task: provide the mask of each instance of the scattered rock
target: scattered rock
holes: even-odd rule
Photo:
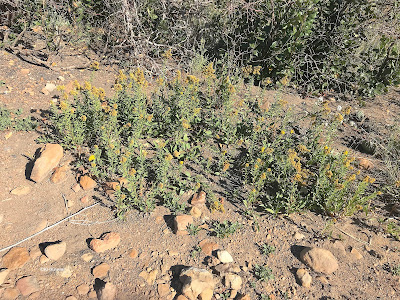
[[[222,276],[225,274],[232,273],[230,274],[238,273],[242,270],[240,268],[238,265],[234,264],[220,264],[216,266],[215,265],[214,269],[218,275]]]
[[[115,299],[117,291],[117,289],[115,285],[110,282],[107,282],[104,286],[97,291],[97,296],[98,300],[111,300]]]
[[[44,88],[46,90],[50,93],[54,91],[57,87],[55,84],[51,83],[47,83]]]
[[[43,255],[41,255],[39,259],[40,263],[43,264],[49,261],[50,260],[47,256]]]
[[[233,262],[233,259],[229,252],[225,250],[220,250],[218,251],[217,252],[217,256],[220,261],[225,264]]]
[[[191,205],[194,206],[200,206],[205,205],[206,201],[206,193],[203,191],[200,192],[195,194],[194,194],[191,201]]]
[[[76,297],[71,295],[71,296],[66,297],[66,299],[64,300],[78,300]]]
[[[182,271],[180,275],[180,280],[183,284],[182,290],[182,294],[191,300],[195,300],[204,290],[209,289],[214,290],[215,282],[213,276],[209,271],[192,267]]]
[[[210,267],[214,267],[221,264],[222,267],[223,265],[219,260],[219,259],[213,256],[207,256],[205,259],[205,263]]]
[[[293,235],[294,239],[299,240],[301,240],[305,237],[304,234],[302,234],[298,232],[297,232]]]
[[[138,275],[141,277],[150,285],[153,285],[155,280],[158,273],[158,270],[150,270],[148,271],[144,270]]]
[[[88,204],[89,202],[89,197],[90,196],[86,195],[79,200],[84,204]]]
[[[199,208],[195,206],[191,208],[190,213],[193,217],[193,218],[197,218],[196,219],[201,217],[202,213],[201,209],[199,209]]]
[[[186,296],[180,295],[175,299],[178,300],[188,300],[188,298],[184,297]]]
[[[63,82],[64,80],[65,82],[65,77],[60,75],[60,77],[59,75],[57,79]]]
[[[53,169],[58,165],[60,161],[63,156],[63,149],[60,145],[56,144],[47,144],[42,150],[39,158],[35,162],[31,174],[30,179],[38,183],[44,180],[49,173]]]
[[[337,260],[330,251],[320,248],[311,248],[307,247],[301,251],[300,256],[301,260],[307,265],[315,271],[327,274],[330,274],[338,269],[338,264]]]
[[[240,289],[242,284],[242,280],[240,276],[235,274],[226,274],[224,278],[224,283],[227,288],[234,290],[238,290]]]
[[[362,259],[363,257],[361,253],[355,248],[353,247],[351,251],[351,253],[353,256],[354,257],[358,260]]]
[[[344,245],[342,241],[337,240],[335,241],[334,241],[332,245],[333,247],[334,248],[338,250],[337,252],[342,256],[346,256],[346,250]]]
[[[91,253],[86,253],[82,255],[81,258],[86,262],[90,262],[92,260],[93,256]]]
[[[18,269],[19,268],[23,266],[29,259],[30,258],[29,253],[27,249],[23,247],[15,247],[10,250],[3,256],[2,265],[6,268],[12,270]]]
[[[212,253],[212,251],[219,249],[219,245],[216,243],[207,239],[200,242],[199,245],[201,248],[203,253],[205,253],[207,255],[211,255]]]
[[[174,220],[174,225],[175,233],[178,235],[188,235],[187,227],[188,225],[193,223],[193,217],[190,215],[178,215],[180,216],[176,216]]]
[[[80,191],[81,189],[81,188],[80,184],[76,184],[70,188],[76,193]]]
[[[66,250],[66,243],[64,242],[60,242],[58,243],[52,244],[47,246],[44,250],[45,255],[50,259],[53,260],[57,260],[61,258],[64,254]]]
[[[69,266],[67,266],[61,270],[56,272],[58,276],[65,278],[68,278],[72,276],[73,272],[71,267]]]
[[[76,287],[76,288],[79,295],[84,295],[88,294],[88,293],[90,289],[89,285],[85,284],[82,284]]]
[[[130,256],[128,257],[135,258],[138,256],[138,251],[136,249],[132,249],[130,250],[128,255]]]
[[[6,279],[10,271],[9,269],[0,269],[0,285],[2,285]]]
[[[309,288],[311,286],[312,278],[308,272],[304,269],[301,268],[297,270],[296,275],[302,286],[305,287]]]
[[[13,189],[10,193],[14,195],[20,196],[22,195],[26,195],[30,193],[31,189],[29,186],[20,186],[18,187]]]
[[[358,160],[359,166],[360,168],[365,170],[369,170],[373,169],[374,165],[371,161],[365,158],[361,158]]]
[[[99,239],[95,239],[91,240],[90,244],[90,248],[94,251],[98,253],[100,253],[111,249],[114,248],[119,244],[120,240],[120,235],[117,233],[113,232],[109,232],[102,235],[103,236]]]
[[[22,278],[17,281],[16,286],[20,292],[23,296],[27,296],[31,294],[40,290],[37,280],[34,276],[27,276]]]
[[[110,190],[115,191],[120,184],[119,182],[106,182],[104,183],[104,187],[106,190]]]
[[[6,288],[3,293],[2,297],[6,300],[15,300],[20,294],[18,289],[16,288]]]
[[[90,190],[96,187],[97,183],[93,179],[86,175],[80,177],[80,181],[79,182],[84,191]]]
[[[164,297],[168,295],[170,292],[170,288],[169,284],[158,284],[157,289],[158,293],[160,297]]]
[[[110,266],[106,263],[101,263],[101,264],[93,268],[92,273],[94,277],[98,278],[102,278],[106,276],[107,276],[108,273],[110,269]]]
[[[67,177],[67,172],[68,172],[70,168],[69,165],[63,165],[65,166],[57,167],[55,171],[52,175],[50,179],[51,182],[55,184],[57,184],[63,182]]]

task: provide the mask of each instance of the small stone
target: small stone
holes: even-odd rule
[[[65,77],[60,75],[57,79],[63,82],[64,80],[65,82]]]
[[[365,158],[361,158],[358,160],[359,166],[360,168],[365,170],[369,170],[373,169],[374,165],[371,161]]]
[[[54,91],[57,87],[55,84],[51,83],[47,83],[44,88],[46,90],[50,93]]]
[[[309,288],[311,286],[312,278],[308,272],[304,269],[301,268],[297,270],[296,275],[298,279],[301,283],[302,286],[305,287]]]
[[[44,255],[41,255],[39,259],[39,261],[42,265],[43,264],[47,262],[51,260],[46,256]]]
[[[92,260],[93,256],[91,253],[86,253],[82,255],[81,258],[86,262],[90,262]]]
[[[299,240],[301,240],[305,237],[304,234],[302,234],[298,232],[297,232],[293,235],[294,239]]]
[[[42,150],[39,157],[35,162],[30,176],[30,179],[38,183],[43,181],[53,168],[54,169],[58,165],[60,161],[63,156],[63,149],[60,145],[56,144],[47,144]]]
[[[22,195],[26,195],[30,193],[31,189],[29,186],[20,186],[18,187],[13,189],[10,193],[14,195],[20,196]]]
[[[170,286],[167,284],[158,284],[157,289],[158,293],[160,297],[164,297],[168,295],[170,292]]]
[[[76,297],[71,295],[72,296],[68,296],[64,299],[67,300],[78,300]]]
[[[27,296],[35,292],[39,291],[40,288],[36,279],[34,276],[27,276],[22,278],[17,281],[16,286],[20,292],[23,296]]]
[[[2,285],[6,279],[10,271],[9,269],[0,269],[0,285]]]
[[[72,276],[73,272],[71,267],[69,266],[67,266],[61,270],[56,272],[58,276],[65,278],[68,278]]]
[[[191,205],[194,206],[200,206],[205,205],[206,201],[206,193],[203,191],[200,192],[195,194],[194,194],[191,201]]]
[[[135,249],[131,249],[129,252],[129,257],[134,258],[136,258],[138,255],[138,251]]]
[[[188,225],[193,223],[193,217],[190,215],[178,215],[180,216],[176,216],[174,220],[174,225],[175,233],[178,235],[188,235],[187,227]]]
[[[76,287],[76,288],[79,295],[84,295],[88,294],[88,293],[90,289],[89,285],[85,284],[82,284]]]
[[[83,189],[83,190],[87,191],[92,189],[96,187],[97,183],[93,179],[86,175],[80,177],[80,184]]]
[[[330,251],[320,248],[311,248],[307,247],[301,251],[300,256],[301,260],[307,265],[315,271],[327,274],[330,274],[338,269],[338,264],[337,260]]]
[[[242,284],[242,280],[240,276],[235,274],[226,274],[224,278],[224,283],[227,288],[235,290],[240,290]]]
[[[216,243],[207,239],[200,242],[199,245],[201,248],[203,253],[205,253],[207,255],[211,255],[212,253],[212,251],[219,249],[219,245]]]
[[[238,293],[238,291],[236,290],[231,290],[230,295],[230,299],[235,299]]]
[[[29,253],[27,249],[23,247],[15,247],[10,250],[3,256],[2,265],[6,268],[12,270],[14,270],[22,267],[29,259],[30,258]]]
[[[111,300],[115,299],[117,291],[117,289],[115,285],[110,282],[107,282],[104,287],[100,288],[97,292],[97,296],[98,300]]]
[[[66,243],[64,242],[60,242],[58,243],[52,244],[48,246],[44,249],[44,252],[47,257],[52,260],[57,260],[61,258],[64,254],[66,250]]]
[[[238,273],[242,270],[240,268],[238,265],[234,264],[220,264],[216,266],[215,265],[214,269],[218,275],[222,276],[225,274],[232,273],[230,274]]]
[[[16,288],[6,288],[3,293],[2,297],[6,300],[15,300],[20,294],[18,289]]]
[[[355,248],[353,247],[351,251],[351,253],[355,259],[356,258],[358,260],[362,259],[363,257],[361,253]]]
[[[21,69],[20,68],[20,73],[23,75],[27,75],[31,72],[30,71],[29,69],[23,69],[25,68]]]
[[[222,262],[220,263],[224,263],[224,264],[233,262],[233,259],[229,252],[225,250],[219,250],[217,253],[217,255],[218,259]]]
[[[89,202],[89,197],[90,196],[86,195],[79,200],[84,204],[88,204]]]
[[[120,184],[119,182],[106,182],[105,181],[104,186],[106,190],[111,190],[115,191]]]
[[[74,206],[75,202],[71,199],[67,200],[67,206],[68,208],[72,208]]]
[[[81,188],[80,184],[76,184],[70,188],[76,193],[80,191],[81,189]]]
[[[182,294],[191,300],[197,299],[197,298],[204,290],[209,289],[214,290],[215,285],[215,281],[212,274],[206,270],[192,267],[182,271],[179,278],[183,285],[182,290]]]
[[[67,172],[68,172],[70,168],[68,165],[63,165],[65,166],[57,167],[55,171],[52,175],[50,179],[51,182],[55,184],[57,184],[63,182],[67,177]]]
[[[107,276],[108,273],[110,269],[110,266],[106,263],[101,263],[101,264],[93,268],[92,273],[94,277],[98,278],[102,278],[106,276]]]
[[[108,232],[110,233],[103,234],[101,238],[99,239],[95,239],[91,240],[90,244],[90,248],[94,251],[98,253],[100,253],[111,249],[116,247],[119,244],[120,240],[120,236],[118,233],[112,232]]]
[[[201,217],[202,213],[201,209],[199,209],[199,208],[195,206],[191,208],[190,213],[195,219],[196,217],[196,219]]]
[[[151,270],[148,272],[144,270],[138,275],[141,277],[150,285],[153,285],[154,282],[158,273],[158,270]]]

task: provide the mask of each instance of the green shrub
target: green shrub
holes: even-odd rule
[[[35,129],[37,125],[36,121],[32,120],[33,119],[29,117],[25,118],[22,118],[18,117],[22,114],[22,110],[18,109],[19,110],[11,111],[9,110],[4,107],[0,106],[0,131],[9,129],[13,129],[19,131],[28,131],[33,130]]]

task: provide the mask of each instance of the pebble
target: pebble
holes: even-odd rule
[[[179,235],[188,235],[187,227],[188,225],[193,223],[193,217],[190,215],[179,215],[174,218],[174,229],[176,234]]]
[[[61,258],[64,254],[66,250],[66,243],[64,242],[60,242],[58,243],[52,244],[47,246],[44,250],[45,255],[50,259],[53,260],[57,260]]]
[[[39,259],[40,263],[43,264],[51,260],[46,256],[45,255],[41,255]]]
[[[117,289],[115,285],[110,282],[107,282],[104,287],[100,288],[97,293],[97,296],[98,300],[111,300],[115,299],[117,291]]]
[[[2,285],[6,279],[10,271],[9,269],[0,269],[0,285]]]
[[[298,240],[302,240],[305,236],[305,235],[298,232],[297,232],[293,235],[294,239]]]
[[[55,84],[51,83],[47,83],[44,88],[46,90],[50,93],[54,91],[57,87]]]
[[[119,244],[120,240],[120,236],[118,233],[114,232],[110,232],[102,235],[100,239],[95,239],[91,240],[90,244],[90,248],[94,251],[98,253],[104,252],[106,251],[114,248]]]
[[[203,191],[200,192],[195,194],[194,194],[191,201],[191,205],[194,206],[200,206],[205,205],[206,201],[206,193]]]
[[[22,68],[21,70],[20,68],[20,73],[23,75],[27,75],[31,72],[30,71],[29,69]]]
[[[351,251],[351,253],[353,256],[354,257],[358,260],[362,259],[363,257],[361,253],[355,248],[353,247]]]
[[[83,190],[87,191],[92,189],[96,187],[97,183],[92,178],[87,175],[85,175],[80,177],[80,182],[79,180],[80,185],[83,189]]]
[[[201,209],[199,209],[199,208],[195,206],[191,208],[190,213],[193,217],[193,218],[197,219],[201,217],[202,213]]]
[[[30,179],[38,183],[43,181],[53,168],[54,169],[58,165],[60,161],[63,156],[63,149],[60,145],[56,144],[47,144],[41,151],[39,158],[35,161],[30,177]]]
[[[332,273],[338,269],[338,261],[330,251],[325,249],[319,248],[309,248],[307,247],[301,251],[300,256],[301,260],[312,269],[317,272],[328,274]]]
[[[55,184],[57,184],[63,182],[67,177],[67,172],[68,172],[70,168],[68,165],[63,165],[65,166],[57,167],[56,169],[52,175],[50,179],[51,182]]]
[[[224,278],[224,283],[227,288],[235,290],[239,290],[241,288],[242,284],[242,279],[239,275],[233,274],[226,274]]]
[[[296,275],[298,279],[301,283],[302,286],[305,287],[309,288],[311,286],[312,278],[308,272],[304,269],[301,268],[297,270]]]
[[[20,186],[15,188],[9,192],[13,195],[21,196],[22,195],[26,195],[30,193],[31,189],[29,186]]]
[[[369,170],[373,169],[374,165],[371,161],[365,158],[361,158],[358,160],[359,166],[360,168],[364,170]]]
[[[67,300],[78,300],[76,297],[71,295],[72,296],[68,296],[64,299]]]
[[[23,296],[27,296],[31,294],[40,290],[37,280],[34,276],[27,276],[22,278],[17,281],[16,286],[20,292]]]
[[[98,278],[102,278],[106,276],[107,276],[108,273],[110,269],[110,266],[106,263],[102,263],[93,268],[92,273],[94,277]]]
[[[70,188],[76,193],[80,191],[81,190],[81,186],[78,184],[76,184]]]
[[[68,278],[72,276],[73,272],[71,267],[69,266],[64,267],[61,271],[57,271],[57,275],[64,278]]]
[[[136,249],[132,249],[128,252],[130,253],[128,254],[130,258],[136,258],[138,255],[138,251]]]
[[[212,274],[209,271],[202,269],[192,267],[181,271],[179,279],[183,283],[182,292],[183,295],[190,299],[196,299],[204,290],[209,289],[214,290],[215,285],[215,281]]]
[[[90,289],[89,285],[85,284],[82,284],[78,286],[77,285],[76,289],[79,295],[84,295],[88,294],[88,293]]]
[[[14,270],[22,267],[29,259],[30,258],[29,253],[27,249],[23,247],[15,247],[10,250],[3,256],[2,265],[6,268],[12,270]]]
[[[220,250],[217,252],[217,256],[221,263],[225,264],[230,263],[234,261],[232,257],[228,251],[224,250]]]
[[[207,239],[205,239],[199,243],[200,248],[201,248],[203,253],[207,255],[211,255],[212,253],[212,251],[219,249],[219,245],[216,243]]]
[[[141,277],[150,285],[153,285],[154,282],[158,273],[158,270],[150,270],[148,271],[144,270],[138,275]]]
[[[89,197],[90,196],[86,195],[80,199],[81,203],[86,204],[90,203],[89,202]]]

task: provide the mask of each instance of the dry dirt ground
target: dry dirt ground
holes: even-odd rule
[[[88,299],[97,295],[91,292],[104,282],[111,282],[117,286],[117,299],[176,299],[180,292],[180,287],[176,279],[183,266],[194,266],[211,271],[206,254],[197,250],[200,242],[207,239],[218,244],[220,249],[227,250],[239,266],[243,283],[239,293],[253,299],[293,299],[400,299],[400,277],[392,274],[390,267],[400,265],[400,243],[385,233],[378,222],[380,218],[391,217],[383,204],[377,203],[376,208],[367,216],[360,214],[334,222],[329,218],[309,212],[274,218],[266,214],[258,218],[259,230],[253,231],[253,223],[243,216],[240,203],[225,202],[226,213],[211,212],[203,208],[203,216],[194,222],[199,225],[210,224],[211,220],[228,220],[241,223],[243,227],[225,240],[211,235],[206,229],[193,236],[179,236],[173,233],[171,216],[167,208],[157,207],[150,215],[132,211],[124,222],[116,218],[111,209],[103,205],[98,205],[20,244],[30,251],[30,260],[22,267],[11,271],[0,286],[0,299],[12,298],[16,281],[22,277],[32,275],[37,279],[40,291],[29,296],[15,295],[16,299],[65,299],[69,296],[74,296],[78,299]],[[64,182],[57,184],[51,183],[48,178],[41,183],[35,183],[26,178],[26,170],[40,145],[34,141],[40,134],[36,132],[16,132],[2,131],[0,135],[0,248],[5,248],[87,206],[104,197],[100,189],[74,192],[71,188],[77,183],[73,169]],[[1,88],[0,103],[10,109],[22,108],[25,114],[30,112],[38,118],[49,106],[49,102],[54,93],[45,96],[41,91],[47,82],[67,85],[74,80],[91,80],[96,86],[111,87],[117,69],[103,67],[97,72],[76,70],[57,72],[29,64],[5,52],[0,52],[0,77],[6,84]],[[330,275],[319,274],[306,267],[299,258],[299,253],[303,246],[321,247],[331,251],[339,262],[339,268]],[[395,90],[391,95],[367,103],[363,110],[371,123],[379,125],[390,124],[399,113],[400,95]],[[106,232],[118,232],[122,238],[117,247],[102,253],[95,253],[87,246],[90,239],[99,237]],[[59,260],[45,262],[41,252],[46,242],[65,241],[67,246],[66,252]],[[274,278],[266,282],[258,281],[253,274],[253,266],[266,265],[272,269]],[[307,268],[312,278],[311,288],[301,286],[295,275],[298,268]],[[104,262],[110,265],[110,271],[101,280],[92,275],[92,268]],[[220,282],[215,289],[213,299],[223,299],[230,291]],[[257,245],[265,243],[274,246],[276,250],[268,257],[261,254]],[[139,275],[142,271],[149,272],[157,269],[155,280],[149,284]],[[15,196],[9,192],[19,186],[29,187],[30,191],[25,195]],[[89,290],[81,295],[76,288],[86,284]],[[289,94],[290,100],[301,104],[304,100]],[[94,257],[86,262],[81,256],[88,253]],[[368,155],[349,149],[358,157],[368,157]],[[90,196],[88,203],[82,203],[80,199],[86,195]],[[64,199],[73,204],[67,212]],[[66,152],[62,162],[73,158]],[[381,164],[370,157],[377,169]],[[355,255],[353,249],[357,249],[361,256]],[[0,252],[0,257],[6,254],[7,250]],[[138,256],[133,255],[132,250],[137,250]],[[60,81],[59,76],[63,76],[66,81]],[[335,106],[345,104],[336,101]]]

